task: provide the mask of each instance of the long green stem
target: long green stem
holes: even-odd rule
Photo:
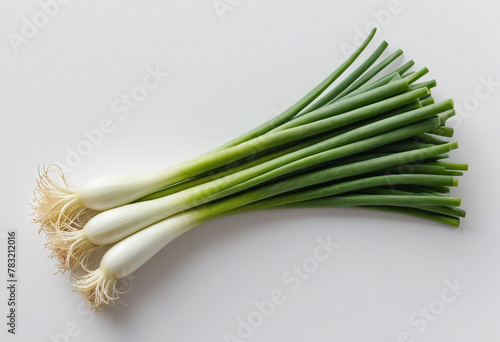
[[[393,185],[391,188],[373,188],[360,190],[365,194],[384,195],[394,195],[417,196],[425,196],[429,194],[442,195],[442,191],[440,192],[432,191],[437,189],[440,190],[438,186],[429,187],[426,185],[421,185],[420,187],[413,185],[406,185],[406,191],[402,190],[396,190]],[[415,205],[411,206],[418,209],[422,209],[445,215],[454,217],[461,218],[465,217],[466,213],[465,211],[459,208],[455,207],[451,207],[439,205],[428,205],[424,206]],[[415,192],[421,190],[425,192]],[[449,191],[448,187],[444,188]]]
[[[169,195],[202,184],[242,171],[289,154],[331,139],[346,133],[374,123],[379,122],[376,126],[368,126],[368,130],[372,133],[378,132],[377,127],[383,126],[387,122],[381,120],[421,108],[417,101],[388,112],[380,117],[380,115],[372,119],[367,119],[363,120],[358,123],[356,122],[345,127],[338,128],[330,132],[313,137],[301,143],[258,158],[247,162],[243,161],[241,165],[216,172],[212,171],[206,176],[195,178],[186,182],[182,182],[155,192],[139,200],[142,201],[154,199]],[[435,114],[450,107],[449,103],[444,102],[434,108]],[[302,152],[303,157],[314,153],[318,153],[319,149],[313,150],[309,149]],[[341,120],[344,124],[353,121],[346,116]],[[353,135],[361,138],[358,131]],[[284,159],[280,159],[275,165],[279,166],[279,161]],[[428,108],[425,112],[430,113]],[[354,112],[350,114],[355,114],[358,112]],[[395,126],[387,126],[394,128]]]
[[[175,171],[182,170],[182,173],[177,175],[177,178],[169,177],[171,184],[184,180],[213,169],[255,154],[264,150],[291,142],[296,141],[332,130],[394,109],[412,102],[428,92],[428,89],[420,89],[406,93],[342,114],[329,118],[281,131],[270,133],[248,141],[227,149],[203,155],[186,162],[182,163],[175,167]]]
[[[402,74],[412,67],[416,63],[412,60],[409,61],[402,66],[396,70],[389,74],[371,83],[362,86],[352,92],[348,94],[343,97],[345,99],[357,95],[361,93],[381,86],[387,84],[396,77],[400,79]]]
[[[288,192],[312,186],[372,172],[390,167],[396,166],[411,160],[419,160],[450,151],[458,147],[456,143],[448,144],[425,148],[415,151],[404,152],[360,162],[330,168],[323,170],[314,171],[298,175],[257,188],[253,190],[246,191],[227,198],[221,201],[215,202],[203,207],[202,215],[209,218],[219,216],[228,211],[236,209],[245,205]]]
[[[305,110],[306,113],[317,109],[327,104],[332,103],[333,99],[341,93],[346,89],[368,69],[382,54],[388,46],[387,42],[383,41],[375,51],[357,68],[335,87],[311,106]]]
[[[253,205],[244,206],[232,211],[226,212],[221,216],[253,211],[275,209],[312,208],[327,208],[356,207],[364,209],[380,210],[409,215],[418,217],[457,227],[459,226],[459,216],[455,215],[454,209],[458,208],[436,205],[430,203],[445,203],[451,205],[456,205],[460,203],[460,199],[435,196],[425,196],[415,197],[411,195],[406,196],[402,195],[398,196],[382,195],[345,195],[284,204],[272,207],[268,206],[263,203],[258,202]]]
[[[446,216],[420,209],[414,208],[393,207],[389,206],[369,206],[364,208],[378,211],[389,212],[407,215],[425,219],[452,226],[459,227],[460,223],[460,220],[454,217]]]
[[[404,195],[384,195],[362,194],[349,194],[345,195],[323,198],[320,200],[311,200],[304,202],[293,203],[288,206],[307,207],[318,207],[320,203],[329,207],[342,207],[365,206],[379,205],[408,207],[433,205],[434,206],[459,206],[462,201],[458,198],[428,195],[424,196]]]
[[[369,81],[403,54],[403,51],[400,49],[395,52],[386,58],[378,64],[369,70],[361,77],[357,80],[349,85],[346,89],[336,96],[332,101],[338,100],[357,89]]]
[[[297,144],[259,157],[254,159],[250,157],[248,161],[244,159],[234,163],[237,165],[226,165],[221,169],[215,169],[204,175],[179,183],[173,185],[159,190],[136,201],[138,202],[150,200],[166,196],[191,188],[195,186],[213,181],[221,178],[253,167],[305,148],[311,146],[338,135],[337,130],[334,131],[319,135]]]
[[[382,134],[379,130],[390,130],[388,122],[398,122],[398,126],[404,117],[397,117],[392,120],[388,119],[384,120],[387,125],[383,126],[380,122],[365,126],[363,128],[340,135],[329,140],[306,149],[302,150],[290,155],[284,156],[273,161],[273,164],[261,165],[259,169],[249,170],[245,172],[254,172],[245,174],[245,178],[249,180],[238,179],[238,184],[231,187],[225,190],[221,189],[208,196],[211,200],[232,194],[236,193],[268,181],[297,171],[306,169],[316,165],[320,165],[352,155],[370,150],[375,147],[380,146],[404,139],[419,131],[425,131],[439,123],[435,118],[428,119],[397,129]],[[224,183],[224,187],[228,186]]]
[[[363,52],[374,36],[377,29],[373,29],[366,39],[356,51],[340,66],[333,72],[322,82],[307,94],[299,101],[279,115],[269,121],[215,149],[214,151],[217,151],[232,147],[259,136],[288,121],[304,109],[331,85],[337,78],[341,76],[344,72],[359,56]]]
[[[434,106],[418,109],[408,113],[385,119],[333,137],[319,143],[255,166],[245,170],[188,190],[196,194],[202,194],[203,201],[207,202],[216,199],[232,194],[281,176],[344,157],[409,137],[419,132],[425,132],[440,124],[437,118],[424,120],[450,108],[451,102],[445,101]],[[410,124],[421,120],[425,121],[418,123]],[[403,128],[395,129],[404,126]]]
[[[405,77],[402,78],[406,80],[407,80],[409,84],[412,84],[418,80],[429,72],[428,68],[425,67],[410,75]]]
[[[404,80],[393,82],[383,86],[363,93],[357,96],[327,105],[316,110],[309,112],[294,120],[288,122],[275,129],[274,131],[280,131],[324,119],[330,117],[382,101],[382,100],[389,99],[395,95],[402,93],[409,89],[409,84]]]
[[[385,186],[393,187],[399,185],[420,185],[447,186],[456,186],[456,179],[450,176],[432,175],[404,174],[390,174],[388,175],[372,176],[348,181],[340,182],[329,185],[324,185],[312,189],[308,189],[269,198],[246,206],[244,210],[257,210],[270,207],[278,207],[292,203],[296,203],[316,199],[335,196],[347,193]]]

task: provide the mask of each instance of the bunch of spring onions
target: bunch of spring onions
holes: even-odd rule
[[[446,195],[468,165],[446,162],[449,152],[457,148],[457,143],[448,141],[454,131],[445,122],[455,114],[452,99],[435,103],[430,91],[437,83],[433,80],[416,83],[428,70],[410,71],[415,62],[410,61],[396,69],[392,65],[403,53],[398,50],[378,62],[389,44],[384,42],[340,82],[335,82],[363,52],[375,34],[375,29],[360,47],[335,71],[294,105],[270,121],[216,149],[175,166],[145,174],[96,179],[76,188],[67,183],[60,169],[52,165],[41,172],[35,196],[35,217],[47,239],[47,246],[57,260],[61,271],[72,271],[75,288],[98,310],[118,299],[117,280],[132,273],[175,238],[204,222],[221,216],[257,210],[304,207],[359,207],[411,215],[458,227],[465,212],[459,208],[460,199]],[[89,256],[103,245],[113,245],[102,257],[99,268],[90,269]]]

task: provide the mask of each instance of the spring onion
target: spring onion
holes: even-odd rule
[[[122,277],[130,275],[172,240],[204,222],[223,216],[258,210],[321,207],[355,207],[410,215],[457,227],[466,213],[460,207],[461,200],[447,195],[468,166],[463,164],[444,161],[450,152],[458,147],[456,142],[449,141],[455,132],[445,122],[455,114],[453,100],[435,101],[430,91],[436,86],[436,80],[418,81],[430,71],[426,67],[412,72],[414,62],[410,61],[392,71],[385,72],[403,53],[399,49],[377,63],[389,46],[385,41],[338,84],[334,84],[365,50],[375,34],[374,29],[360,47],[339,67],[317,86],[283,113],[253,130],[209,152],[174,166],[138,175],[97,178],[77,188],[70,185],[60,169],[54,166],[41,170],[35,197],[35,220],[47,237],[47,244],[61,271],[72,271],[72,280],[77,290],[98,310],[120,298],[115,284]],[[99,268],[92,269],[89,260],[95,250],[106,245],[112,246],[102,257]]]

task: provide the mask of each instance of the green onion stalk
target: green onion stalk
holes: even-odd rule
[[[319,207],[354,207],[410,215],[457,227],[466,213],[460,208],[460,199],[449,196],[450,188],[457,185],[457,177],[468,169],[466,164],[448,162],[449,153],[459,146],[450,139],[455,132],[445,124],[455,113],[453,100],[435,101],[430,90],[436,86],[436,80],[418,81],[429,72],[426,67],[412,72],[414,62],[410,61],[397,68],[395,64],[402,54],[400,49],[384,58],[388,45],[385,40],[362,62],[339,82],[335,82],[346,72],[364,51],[376,33],[374,29],[360,47],[339,67],[317,86],[283,113],[254,129],[209,152],[174,166],[144,174],[93,179],[79,187],[72,187],[55,165],[41,171],[35,196],[35,220],[47,237],[47,244],[61,271],[73,271],[72,280],[77,289],[97,310],[120,299],[115,283],[121,278],[130,275],[172,240],[202,223],[219,217],[251,211]],[[96,269],[90,269],[89,257],[102,246],[110,246]],[[84,271],[83,275],[76,275],[78,270]]]

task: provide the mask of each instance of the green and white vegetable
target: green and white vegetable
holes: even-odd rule
[[[356,52],[314,89],[283,113],[253,130],[205,154],[172,167],[140,175],[95,179],[78,188],[69,185],[59,170],[51,168],[41,173],[35,200],[35,219],[47,236],[47,246],[58,259],[61,271],[83,269],[87,275],[73,277],[76,288],[98,309],[118,299],[116,280],[132,273],[175,238],[204,222],[222,216],[258,210],[304,207],[356,207],[393,212],[420,217],[457,227],[466,213],[460,207],[460,199],[447,196],[449,188],[457,185],[457,179],[467,168],[466,164],[444,162],[449,152],[457,148],[457,143],[448,141],[454,132],[445,122],[455,114],[452,99],[435,102],[430,89],[436,86],[435,80],[416,82],[429,71],[425,68],[412,72],[413,60],[394,70],[378,77],[403,54],[398,50],[375,65],[389,45],[385,41],[363,62],[335,86],[331,86],[355,61],[373,38],[375,29]],[[90,270],[87,259],[98,247],[112,245],[102,258],[99,269]],[[64,181],[60,185],[51,178],[52,170]]]

